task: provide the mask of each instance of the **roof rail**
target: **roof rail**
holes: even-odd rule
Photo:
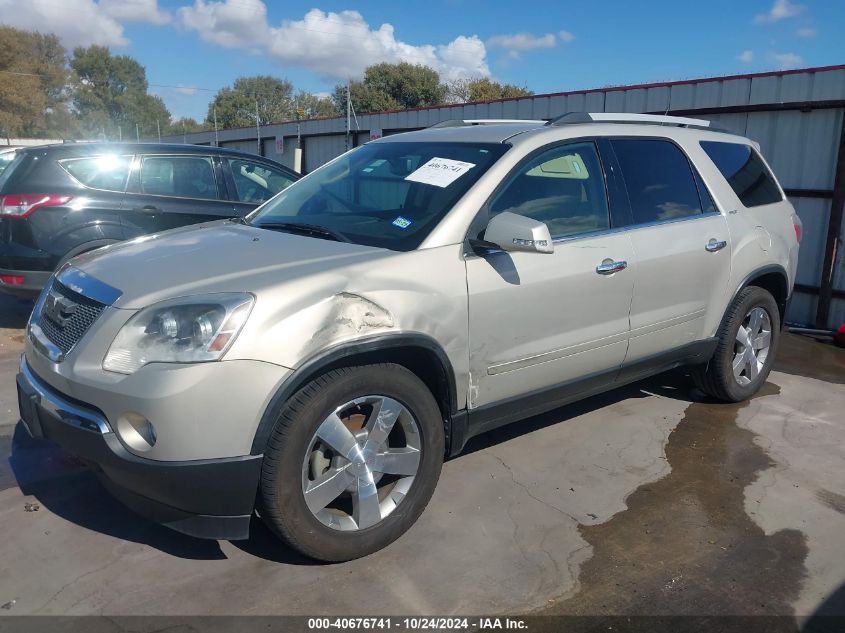
[[[531,124],[542,125],[547,122],[544,120],[508,119],[453,119],[441,121],[429,127],[432,128],[437,128],[456,127],[482,125],[501,124]]]
[[[602,113],[570,112],[550,120],[547,125],[556,126],[572,124],[593,123],[626,123],[660,125],[705,129],[722,131],[714,126],[707,120],[683,117],[659,115],[627,113]]]

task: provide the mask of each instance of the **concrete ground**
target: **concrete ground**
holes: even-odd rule
[[[736,406],[704,402],[681,374],[667,374],[494,432],[471,442],[465,454],[446,463],[434,498],[416,526],[396,543],[375,555],[345,564],[321,565],[301,558],[273,539],[259,523],[248,542],[200,541],[151,524],[119,506],[75,459],[50,444],[28,441],[15,431],[17,416],[14,377],[28,305],[0,297],[0,605],[7,614],[460,614],[539,613],[591,615],[666,614],[845,614],[845,350],[787,335],[768,383],[754,400]]]

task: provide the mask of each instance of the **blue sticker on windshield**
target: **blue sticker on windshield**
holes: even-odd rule
[[[391,224],[402,229],[406,229],[413,223],[412,220],[406,218],[402,216],[397,216]]]

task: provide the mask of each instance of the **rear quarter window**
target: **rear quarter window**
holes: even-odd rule
[[[2,193],[6,184],[10,182],[12,179],[13,174],[19,174],[24,169],[23,164],[32,162],[31,158],[26,152],[15,152],[15,154],[11,161],[7,164],[5,166],[0,174],[0,193]]]
[[[773,175],[755,150],[747,144],[710,141],[701,141],[700,145],[719,170],[745,207],[752,207],[781,202],[783,197]]]
[[[88,187],[110,191],[121,192],[125,190],[130,168],[131,157],[125,156],[107,155],[64,160],[60,162],[62,166],[75,180]]]

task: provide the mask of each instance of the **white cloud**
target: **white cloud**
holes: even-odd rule
[[[754,22],[759,24],[768,23],[772,23],[799,15],[806,8],[802,5],[793,3],[791,0],[776,0],[768,13],[763,14],[759,14],[754,17]]]
[[[201,38],[211,43],[228,48],[242,48],[259,50],[256,46],[271,39],[271,29],[267,23],[266,6],[259,0],[247,0],[216,2],[207,2],[196,0],[193,6],[180,7],[177,11],[178,19],[183,27],[189,30],[197,31]]]
[[[32,0],[25,2],[14,0],[0,0],[0,22],[21,29],[55,33],[67,48],[95,44],[110,46],[124,46],[128,43],[120,23],[108,15],[92,0],[63,0],[59,2],[52,0]]]
[[[736,59],[744,63],[748,63],[752,62],[754,58],[754,54],[752,50],[746,50],[736,56]]]
[[[487,41],[488,45],[513,50],[526,50],[540,48],[550,48],[556,46],[556,36],[551,33],[546,34],[542,36],[535,36],[529,33],[521,32],[521,33],[493,36]]]
[[[335,13],[312,9],[300,20],[286,20],[276,27],[268,23],[266,5],[260,0],[195,0],[194,4],[177,10],[178,22],[186,29],[196,32],[204,40],[228,48],[245,50],[267,56],[280,65],[305,68],[332,79],[361,77],[366,66],[381,62],[406,62],[434,67],[445,79],[470,76],[488,76],[490,72],[486,60],[486,46],[477,36],[460,36],[447,44],[437,45],[412,45],[397,39],[392,25],[386,23],[376,28],[371,27],[359,12],[351,10]]]
[[[156,0],[99,0],[99,6],[105,14],[121,22],[140,22],[163,26],[171,21],[170,13],[159,8]]]
[[[557,35],[550,33],[538,36],[524,32],[509,34],[497,35],[492,37],[487,40],[487,45],[492,48],[501,48],[505,50],[511,58],[518,59],[524,51],[538,49],[546,49],[555,47],[558,42],[558,37],[565,42],[571,41],[575,37],[567,31],[562,31]]]
[[[461,78],[480,77],[490,76],[490,71],[486,61],[486,46],[476,35],[472,36],[460,36],[448,44],[437,47],[436,53],[439,63],[426,63],[437,70],[443,79],[450,80]]]
[[[170,18],[158,8],[156,0],[102,0],[98,3],[93,0],[28,0],[24,3],[17,0],[0,0],[0,23],[26,30],[35,30],[56,34],[65,46],[71,49],[78,46],[100,45],[118,47],[128,45],[128,40],[124,35],[122,23],[131,21],[162,24]]]
[[[794,53],[789,52],[785,53],[771,53],[770,58],[777,64],[780,69],[791,69],[800,66],[803,60],[801,56]]]
[[[813,27],[807,26],[798,29],[797,34],[799,37],[806,38],[812,38],[816,36],[818,31]]]
[[[194,86],[175,86],[174,91],[180,94],[190,96],[194,95],[198,92],[198,88]]]

